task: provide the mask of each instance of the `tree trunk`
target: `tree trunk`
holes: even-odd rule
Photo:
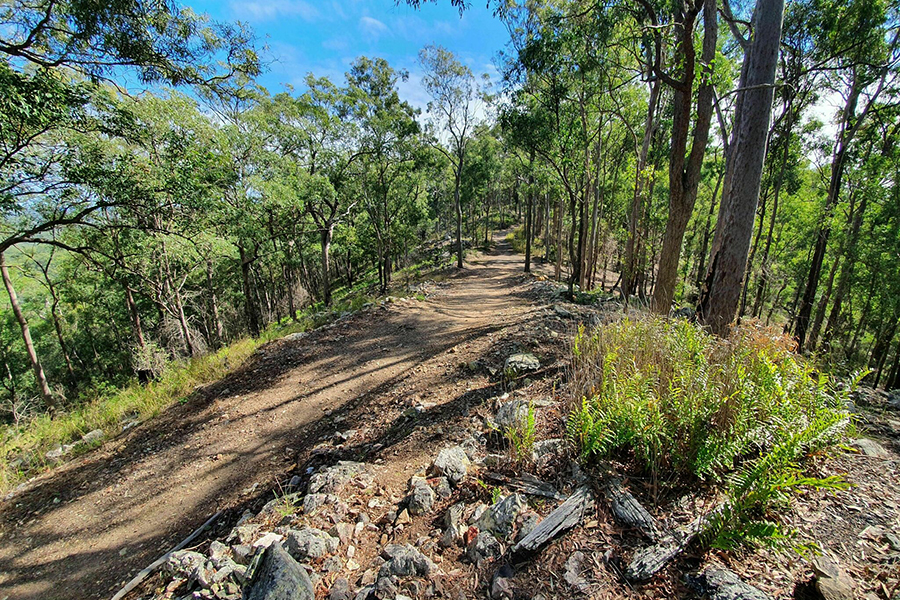
[[[747,52],[739,86],[746,89],[737,93],[734,134],[726,166],[725,186],[719,213],[706,280],[706,287],[702,292],[698,310],[701,319],[715,334],[724,335],[728,332],[739,305],[759,195],[774,94],[773,86],[778,57],[784,9],[784,0],[758,0],[754,13],[753,37]]]
[[[251,336],[255,338],[259,336],[261,332],[251,282],[251,277],[250,266],[253,259],[248,256],[243,244],[238,244],[240,262],[242,278],[242,288],[245,301],[245,314]]]
[[[532,248],[531,239],[531,232],[533,224],[534,186],[533,168],[534,154],[532,151],[529,162],[529,173],[526,214],[525,225],[525,257],[524,272],[531,272],[531,252]]]
[[[321,247],[322,269],[322,277],[323,299],[325,306],[331,306],[332,300],[332,295],[330,283],[330,248],[333,235],[334,223],[326,223],[321,233]]]
[[[675,23],[675,29],[679,42],[679,58],[683,59],[685,72],[680,85],[674,89],[673,108],[674,112],[669,171],[670,192],[669,203],[669,215],[665,230],[653,298],[652,307],[658,313],[667,314],[673,303],[683,236],[694,206],[701,174],[701,168],[709,134],[714,90],[712,80],[704,75],[698,88],[695,122],[690,154],[686,156],[692,111],[692,89],[695,78],[694,16]],[[712,63],[716,55],[717,29],[716,0],[704,0],[703,7],[704,35],[700,63],[705,71]]]
[[[10,301],[11,307],[21,329],[24,343],[36,380],[40,394],[51,411],[55,411],[58,407],[52,394],[41,363],[35,349],[28,324],[18,300],[16,292],[10,277],[4,253],[0,252],[0,270]]]
[[[456,218],[456,239],[457,261],[457,268],[461,269],[464,268],[463,258],[462,233],[462,211],[460,197],[461,175],[463,167],[463,158],[459,156],[459,162],[455,177],[454,199]]]

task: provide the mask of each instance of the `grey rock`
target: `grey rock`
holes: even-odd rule
[[[355,600],[368,600],[373,597],[374,593],[374,586],[367,586],[360,589],[355,597]]]
[[[354,533],[354,526],[348,523],[341,522],[337,524],[328,531],[329,535],[338,538],[341,544],[346,545],[353,539]]]
[[[231,548],[233,560],[239,564],[244,565],[249,565],[255,550],[249,544],[237,544],[230,547]]]
[[[376,582],[374,591],[376,598],[385,600],[394,599],[397,594],[397,588],[390,576],[382,576]]]
[[[329,513],[335,521],[341,521],[350,508],[337,496],[333,494],[314,493],[305,496],[303,502],[303,511],[307,514],[312,514],[320,511]]]
[[[404,545],[390,544],[383,549],[383,555],[387,562],[380,568],[379,577],[388,577],[392,575],[401,576],[428,576],[437,569],[431,560],[409,544]]]
[[[504,431],[510,428],[516,428],[521,426],[526,421],[529,409],[528,403],[524,399],[516,398],[501,405],[495,417],[495,421],[501,430]]]
[[[828,555],[824,554],[813,558],[812,563],[813,570],[816,574],[815,587],[824,600],[853,600],[855,596],[854,590],[855,584],[837,562]]]
[[[197,583],[204,588],[208,588],[212,581],[213,571],[208,561],[206,556],[197,552],[182,550],[172,553],[164,564],[163,568],[164,572],[174,576],[181,577]]]
[[[489,508],[486,504],[480,503],[482,504],[477,505],[468,520],[469,524],[473,524],[477,522],[481,517]]]
[[[345,577],[340,577],[335,580],[329,592],[328,600],[352,600],[354,597],[351,590],[349,581]]]
[[[450,485],[449,481],[447,477],[440,477],[437,482],[435,489],[436,494],[439,499],[444,500],[448,498],[452,495],[452,489]]]
[[[299,530],[290,530],[287,534],[285,545],[292,557],[298,560],[317,558],[336,552],[339,546],[339,540],[323,531],[308,527],[304,527]]]
[[[435,500],[435,493],[430,487],[425,479],[417,477],[411,479],[411,490],[406,500],[408,509],[411,514],[416,515],[426,514],[431,511]]]
[[[240,544],[244,544],[251,545],[259,536],[257,535],[262,527],[257,524],[246,524],[234,527],[226,539],[226,542],[236,541]]]
[[[540,520],[540,516],[536,513],[530,512],[519,516],[520,524],[517,532],[516,539],[517,542],[523,539],[533,532]]]
[[[863,455],[879,458],[889,458],[890,456],[886,449],[882,445],[875,441],[867,438],[859,438],[852,441],[851,445],[857,448]]]
[[[532,353],[518,353],[512,355],[507,358],[504,364],[504,373],[513,377],[529,372],[540,370],[540,362]]]
[[[306,572],[284,549],[280,544],[274,544],[266,548],[246,595],[246,600],[314,600],[315,596],[314,588]]]
[[[466,476],[469,464],[469,459],[464,449],[460,446],[454,446],[440,451],[432,466],[433,471],[445,477],[454,485],[458,484]]]
[[[458,545],[462,537],[460,529],[453,527],[447,527],[441,536],[438,542],[438,546],[442,548],[450,548]]]
[[[587,594],[591,590],[587,580],[583,577],[585,557],[582,552],[576,551],[568,558],[565,564],[565,570],[564,579],[577,593]]]
[[[86,444],[90,444],[103,438],[104,437],[104,433],[102,429],[95,429],[82,436],[81,441]]]
[[[466,507],[465,503],[460,502],[453,505],[448,508],[444,518],[445,525],[449,528],[459,528],[462,524],[462,518]]]
[[[218,566],[219,562],[227,558],[228,548],[226,545],[214,539],[210,544],[208,551],[209,556],[214,565]]]
[[[491,532],[505,539],[511,534],[517,517],[527,506],[525,497],[519,494],[513,494],[507,496],[498,502],[485,512],[480,517],[475,524],[481,531],[486,531]]]
[[[727,569],[719,567],[709,567],[700,573],[687,575],[685,578],[687,585],[702,594],[708,596],[710,600],[771,600],[768,595],[756,588],[742,581],[738,575]]]
[[[695,317],[695,310],[690,307],[684,307],[676,310],[672,312],[672,317],[690,320]]]
[[[492,534],[482,531],[474,538],[467,549],[466,554],[467,558],[474,564],[479,565],[484,561],[499,558],[502,554],[502,547],[500,543]]]
[[[333,493],[339,490],[350,481],[353,477],[362,473],[366,470],[366,464],[349,461],[339,461],[336,465],[327,468],[313,475],[310,479],[308,490],[308,494],[329,493]]]
[[[533,458],[534,462],[539,463],[546,462],[557,456],[563,455],[566,450],[566,441],[560,438],[554,438],[536,442],[533,447]]]
[[[338,556],[333,555],[326,559],[322,566],[323,570],[327,573],[332,573],[340,571],[344,565],[342,559]]]

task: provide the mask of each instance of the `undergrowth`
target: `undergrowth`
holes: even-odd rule
[[[175,403],[184,403],[197,387],[219,380],[237,369],[263,344],[290,334],[313,329],[331,321],[344,312],[358,310],[375,299],[359,290],[337,290],[335,304],[328,310],[320,304],[310,306],[294,321],[287,319],[270,327],[258,338],[243,338],[215,352],[191,359],[156,364],[154,370],[155,380],[144,385],[136,382],[121,389],[110,387],[96,390],[91,397],[57,415],[42,414],[16,425],[0,426],[0,493],[6,492],[30,476],[56,464],[46,456],[48,451],[78,440],[87,432],[101,428],[107,436],[120,433],[126,423],[143,421],[154,416]],[[95,447],[98,443],[79,445],[66,455],[67,459]]]
[[[566,428],[585,460],[613,457],[632,462],[657,485],[696,480],[723,485],[729,495],[722,511],[712,519],[707,539],[712,546],[731,547],[742,541],[767,541],[776,544],[791,537],[769,515],[789,500],[791,494],[802,487],[833,488],[843,485],[839,480],[803,476],[802,459],[808,454],[838,441],[850,422],[845,406],[847,392],[792,351],[792,340],[755,324],[739,328],[728,341],[717,338],[685,320],[648,317],[614,322],[588,331],[580,329],[574,341],[572,379],[579,401],[572,407]]]

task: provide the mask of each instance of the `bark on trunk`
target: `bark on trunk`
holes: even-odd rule
[[[52,394],[41,363],[37,355],[32,339],[29,326],[19,303],[15,289],[11,280],[4,253],[0,252],[0,270],[10,301],[11,307],[22,332],[23,340],[35,377],[40,394],[51,411],[56,410],[57,404]]]
[[[754,14],[755,27],[745,61],[736,103],[736,121],[733,140],[726,166],[725,186],[716,228],[705,288],[702,293],[698,310],[701,320],[706,323],[715,334],[724,335],[728,332],[739,305],[759,195],[774,94],[773,87],[778,56],[784,9],[784,0],[758,0]]]

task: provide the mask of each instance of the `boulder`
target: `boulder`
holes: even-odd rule
[[[828,555],[824,554],[813,558],[811,565],[816,575],[815,584],[816,589],[824,600],[853,600],[855,596],[854,590],[855,584],[837,562]]]
[[[315,592],[312,584],[306,572],[284,549],[280,544],[272,544],[265,551],[247,592],[245,596],[246,600],[314,600]]]
[[[321,530],[309,527],[304,527],[299,530],[289,530],[285,542],[285,546],[292,557],[298,560],[303,560],[319,558],[337,551],[339,546],[339,539]]]
[[[469,464],[469,459],[464,449],[460,446],[454,446],[440,451],[433,463],[432,470],[439,475],[446,477],[453,485],[458,484],[466,476]]]
[[[719,567],[709,567],[702,572],[685,577],[687,585],[702,594],[708,596],[710,600],[771,600],[768,595],[756,588],[742,581],[738,575],[727,569]]]

